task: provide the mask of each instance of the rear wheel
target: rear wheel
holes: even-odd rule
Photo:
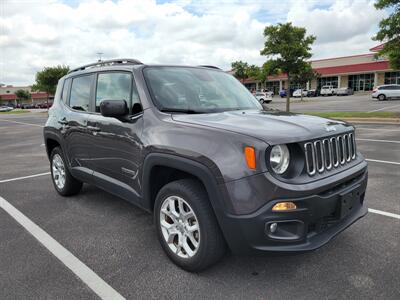
[[[378,96],[378,100],[380,101],[384,101],[386,98],[387,97],[383,94],[381,94]]]
[[[52,150],[50,158],[51,168],[51,172],[53,184],[58,193],[64,196],[67,196],[76,194],[80,191],[83,183],[72,177],[67,167],[65,159],[62,151],[60,147],[56,147]]]
[[[208,198],[207,194],[203,187],[198,181],[190,179],[184,179],[169,183],[160,190],[156,198],[155,207],[155,220],[158,237],[163,249],[171,260],[180,267],[188,271],[195,272],[202,270],[214,264],[221,259],[226,250],[226,245]]]

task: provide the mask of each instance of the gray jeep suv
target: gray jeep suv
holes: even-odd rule
[[[325,244],[340,232],[367,213],[364,201],[367,179],[367,163],[356,149],[354,127],[346,123],[317,117],[265,110],[244,86],[232,76],[213,66],[190,67],[162,65],[145,65],[131,58],[100,62],[75,69],[59,80],[54,102],[44,129],[44,138],[49,159],[54,187],[60,195],[69,196],[79,192],[84,181],[133,203],[154,215],[156,231],[162,247],[173,262],[188,271],[199,271],[217,262],[228,249],[237,254],[276,252],[295,252],[313,250]]]

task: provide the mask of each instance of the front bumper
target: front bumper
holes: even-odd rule
[[[367,214],[367,208],[364,204],[365,193],[368,175],[366,164],[361,169],[337,183],[331,185],[323,191],[306,195],[299,193],[300,197],[292,197],[288,199],[278,199],[270,201],[251,214],[242,215],[226,214],[221,222],[221,226],[228,244],[233,252],[237,254],[250,254],[259,252],[299,252],[317,249],[327,243],[335,236],[359,219]],[[296,203],[297,209],[292,211],[282,212],[275,212],[271,210],[274,204],[281,201],[291,201]],[[270,227],[273,222],[277,224],[278,231],[271,232]]]

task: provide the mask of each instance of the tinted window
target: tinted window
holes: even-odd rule
[[[67,101],[67,94],[70,81],[70,79],[68,79],[64,81],[63,89],[61,98],[62,102],[66,103]]]
[[[104,100],[125,100],[129,107],[130,101],[130,91],[132,79],[131,74],[127,73],[120,73],[115,72],[111,73],[99,73],[98,78],[96,96],[96,112],[100,112],[100,103]]]
[[[78,77],[73,79],[72,84],[70,96],[70,101],[69,105],[72,109],[84,111],[89,111],[90,94],[92,77],[89,74],[88,76],[84,76]]]

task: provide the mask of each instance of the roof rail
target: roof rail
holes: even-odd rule
[[[103,66],[109,66],[119,64],[135,65],[144,64],[138,60],[134,59],[121,58],[119,59],[105,60],[81,66],[77,68],[75,68],[69,71],[68,74],[74,72],[84,70],[88,68],[91,68]]]
[[[199,65],[199,67],[209,68],[221,70],[220,68],[215,66],[209,65]]]

